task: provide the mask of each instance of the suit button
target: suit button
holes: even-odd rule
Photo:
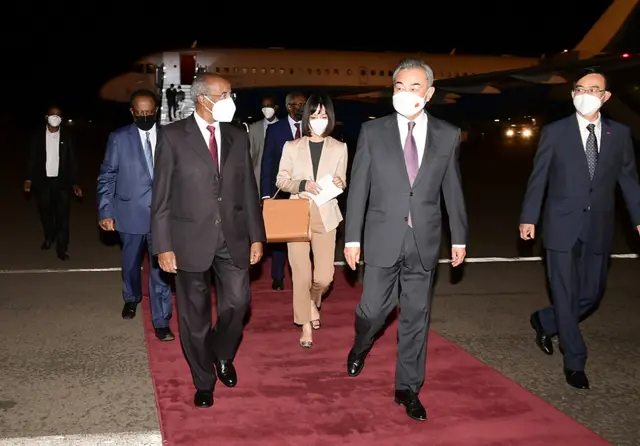
[[[592,188],[591,187],[590,192],[594,192],[594,189]]]
[[[405,216],[404,221],[408,222],[408,217],[406,217]]]
[[[215,219],[215,224],[218,225],[222,222],[220,221],[222,220],[218,219],[216,221]]]
[[[410,192],[409,196],[413,196],[415,194],[412,192]]]
[[[148,205],[148,208],[151,208],[151,205]]]
[[[218,201],[220,201],[218,202],[222,201],[222,197],[218,197],[217,200]]]

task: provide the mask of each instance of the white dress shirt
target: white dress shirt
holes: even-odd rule
[[[148,131],[151,144],[152,159],[155,165],[155,153],[157,138],[157,129],[155,123],[152,128]],[[147,137],[147,131],[144,131],[138,128],[139,133],[141,140],[143,150],[145,150]]]
[[[211,133],[207,128],[208,126],[213,125],[215,129],[214,133],[218,151],[218,159],[220,164],[221,156],[221,138],[220,123],[216,121],[212,124],[210,124],[201,117],[199,116],[197,112],[194,112],[193,115],[204,139],[207,147],[209,148],[209,142]]]
[[[60,134],[60,130],[53,132],[49,131],[48,127],[46,127],[46,173],[47,177],[53,178],[58,177],[59,173],[59,156]]]
[[[593,122],[589,121],[578,113],[576,113],[577,118],[584,150],[586,150],[586,145],[587,139],[590,133],[587,127],[590,123],[595,125],[594,131],[596,139],[596,143],[598,154],[600,151],[600,145],[602,128],[601,127],[601,115],[599,114],[597,119]]]
[[[302,137],[302,134],[301,121],[295,121],[289,114],[288,116],[288,120],[294,139],[298,129],[296,126],[297,123],[300,128],[301,135]]]
[[[422,163],[425,151],[427,138],[428,118],[427,114],[423,112],[414,120],[415,124],[412,132],[415,140],[418,154],[418,162],[420,167]],[[397,113],[396,112],[398,126],[400,134],[401,147],[404,147],[409,131],[408,127],[409,119]],[[344,247],[360,247],[360,242],[347,242]],[[465,248],[467,245],[451,245],[454,247],[461,248]]]
[[[265,118],[264,120],[263,118],[264,130],[264,134],[266,138],[266,133],[268,126],[278,122],[278,118],[277,117],[273,117],[275,118],[271,121],[269,121]]]

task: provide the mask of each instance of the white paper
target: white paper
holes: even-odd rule
[[[333,177],[330,175],[326,175],[317,182],[321,189],[320,193],[316,195],[312,194],[309,194],[318,207],[324,204],[343,193],[343,190],[336,186],[333,182]]]

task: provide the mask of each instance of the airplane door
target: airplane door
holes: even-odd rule
[[[367,75],[367,71],[366,67],[360,66],[359,69],[359,83],[362,85],[366,85],[368,82]]]
[[[180,85],[192,85],[194,77],[196,73],[196,58],[195,54],[190,53],[188,54],[180,54]]]

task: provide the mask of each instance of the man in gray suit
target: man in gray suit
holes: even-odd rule
[[[261,105],[261,110],[264,116],[264,118],[252,124],[249,128],[249,133],[251,156],[257,184],[260,184],[260,171],[266,133],[268,126],[278,121],[278,119],[275,114],[278,109],[278,107],[273,97],[263,97]]]
[[[400,63],[393,76],[394,91],[393,104],[397,113],[365,123],[361,130],[353,163],[347,204],[345,257],[349,266],[354,270],[360,259],[360,243],[364,225],[364,288],[360,304],[356,307],[356,338],[347,360],[348,376],[356,376],[361,372],[376,335],[390,313],[399,303],[398,352],[396,370],[395,403],[405,406],[408,417],[425,421],[427,414],[417,395],[425,379],[426,353],[432,290],[441,240],[441,192],[444,197],[450,224],[452,247],[452,267],[461,265],[466,255],[467,219],[458,162],[461,129],[427,114],[423,109],[434,93],[433,73],[430,67],[420,60],[406,59]]]

